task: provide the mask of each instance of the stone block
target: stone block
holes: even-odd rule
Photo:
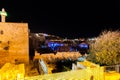
[[[28,48],[29,50],[28,39],[29,41],[28,37],[29,39],[28,34],[28,24],[26,23],[14,23],[6,22],[4,23],[0,22],[0,58],[2,58],[0,62],[0,64],[4,62],[4,63],[9,62],[13,62],[13,64],[15,59],[17,59],[12,57],[13,56],[21,56],[20,58],[24,60],[25,64],[27,62],[28,64],[29,60],[29,52]],[[19,57],[16,58],[19,59]],[[13,58],[10,58],[11,57]]]

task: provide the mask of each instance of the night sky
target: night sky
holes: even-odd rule
[[[71,38],[90,37],[95,37],[99,35],[103,30],[118,30],[120,27],[120,2],[111,1],[95,1],[97,2],[91,1],[61,1],[63,0],[57,1],[52,1],[50,0],[49,2],[44,0],[40,1],[42,0],[1,0],[0,3],[0,9],[5,8],[5,9],[8,14],[7,18],[6,19],[7,22],[21,22],[28,23],[30,31],[33,32],[46,33],[58,36],[65,38]]]

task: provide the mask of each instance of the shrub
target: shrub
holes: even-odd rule
[[[120,32],[118,31],[103,31],[96,39],[95,43],[91,44],[90,47],[91,47],[90,51],[91,53],[88,59],[89,59],[94,62],[97,63],[99,63],[101,65],[111,65],[120,63]]]

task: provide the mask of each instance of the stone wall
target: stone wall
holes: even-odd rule
[[[28,42],[29,38],[28,40],[28,24],[26,23],[12,23],[6,22],[4,23],[0,22],[0,64],[2,65],[7,62],[15,63],[15,61],[21,62],[21,63],[23,62],[28,63],[29,61],[29,52],[28,48],[29,50]]]

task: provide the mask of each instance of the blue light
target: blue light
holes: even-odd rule
[[[48,46],[42,45],[41,44],[41,48],[46,48]]]
[[[48,44],[48,48],[49,46],[52,50],[56,50],[59,46],[63,46],[65,45],[60,43],[54,42],[49,42]]]
[[[79,44],[79,47],[82,48],[88,48],[89,47],[88,44],[84,43]]]

